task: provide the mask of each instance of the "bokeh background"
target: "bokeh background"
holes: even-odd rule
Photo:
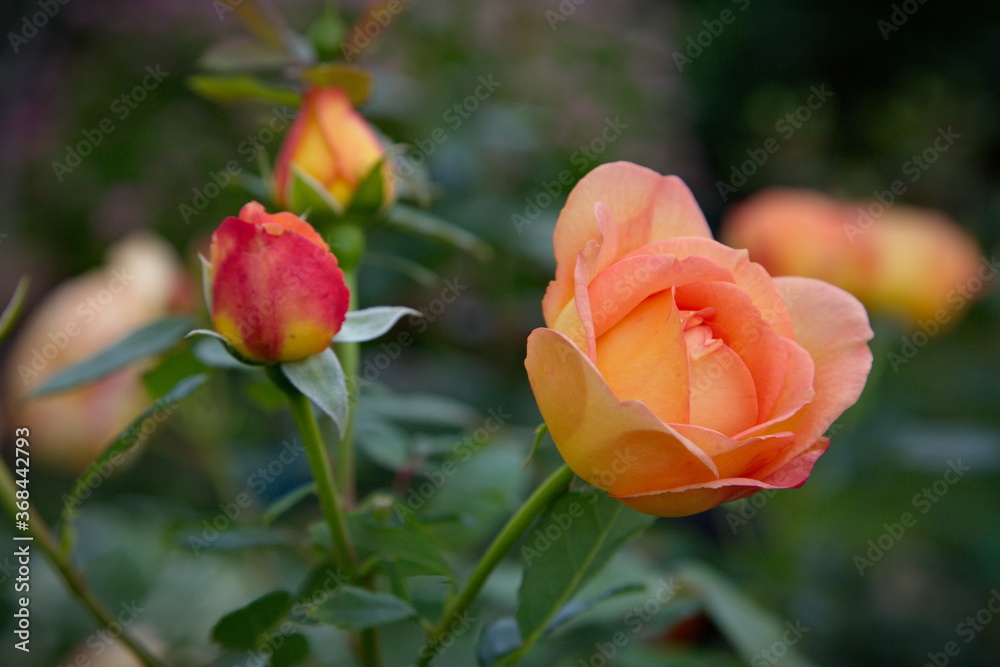
[[[410,3],[363,52],[358,62],[373,73],[376,88],[363,113],[389,138],[421,147],[435,188],[434,212],[487,239],[496,253],[486,264],[449,246],[377,229],[361,277],[360,302],[430,307],[452,280],[461,293],[376,376],[383,402],[373,401],[368,440],[434,448],[474,430],[490,408],[513,416],[474,460],[491,490],[474,508],[467,501],[475,475],[455,478],[433,502],[469,514],[461,539],[486,539],[534,482],[520,467],[538,416],[522,367],[525,337],[541,323],[540,300],[554,269],[550,235],[568,187],[557,182],[564,170],[576,181],[595,165],[623,158],[685,179],[716,230],[729,206],[770,185],[803,186],[848,199],[868,198],[900,176],[905,163],[948,127],[961,137],[910,185],[900,200],[941,210],[968,230],[991,258],[1000,240],[1000,6],[987,2],[838,2],[516,0],[500,3],[422,0]],[[816,665],[924,665],[950,641],[961,649],[949,665],[1000,665],[1000,617],[968,636],[959,625],[985,608],[1000,583],[1000,292],[995,289],[963,311],[960,324],[934,337],[906,363],[892,369],[884,360],[912,330],[875,318],[877,374],[859,404],[839,421],[831,447],[804,488],[731,504],[689,519],[665,520],[612,565],[612,572],[653,582],[683,559],[707,561],[777,618],[809,628],[794,647]],[[29,313],[56,284],[102,264],[108,245],[140,229],[166,238],[195,281],[197,256],[214,227],[250,198],[241,186],[226,187],[192,216],[182,210],[233,159],[246,177],[260,173],[245,145],[256,137],[272,160],[281,137],[261,135],[278,104],[218,103],[199,97],[186,82],[212,44],[247,32],[236,16],[209,2],[71,0],[17,49],[8,33],[25,34],[23,18],[41,11],[37,0],[14,0],[0,8],[5,36],[0,64],[0,298],[7,299],[21,274],[32,276]],[[259,529],[264,506],[308,476],[304,461],[293,462],[207,554],[193,555],[188,540],[245,486],[253,471],[273,460],[293,427],[261,385],[222,374],[152,434],[140,459],[99,487],[80,513],[78,559],[94,587],[116,609],[131,600],[144,609],[134,627],[153,643],[172,645],[176,664],[206,664],[214,658],[207,630],[224,612],[302,576],[294,548],[270,548],[270,532]],[[13,574],[2,569],[0,663],[14,665],[63,665],[94,627],[37,556],[32,580],[33,650],[29,657],[12,651]],[[709,620],[677,610],[658,615],[613,665],[744,665]],[[622,622],[620,610],[584,617],[524,664],[591,665],[595,641]],[[54,521],[75,472],[39,462],[32,469],[33,500]],[[70,173],[57,174],[52,165],[107,117],[115,127]],[[781,146],[733,192],[721,197],[719,182],[771,138]],[[395,455],[373,444],[361,462],[361,491],[393,483],[385,463]],[[868,567],[857,563],[906,511],[918,520]],[[150,66],[167,74],[126,114],[114,101],[141,82]],[[304,32],[324,5],[300,1],[279,3],[290,25]],[[790,133],[778,124],[823,86],[833,94]],[[502,571],[488,593],[492,609],[509,610],[518,581]],[[392,399],[413,392],[424,396],[451,424],[421,424],[422,404]],[[471,112],[455,113],[483,77],[500,83]],[[0,421],[8,461],[16,417],[8,411]],[[334,665],[341,648],[318,633],[312,640]],[[934,485],[958,461],[968,469],[954,484]],[[307,504],[282,529],[293,533],[315,510]],[[927,488],[944,489],[927,508],[915,500]],[[457,649],[442,657],[442,664],[468,664]],[[363,357],[375,363],[384,350],[371,342]],[[362,11],[361,3],[342,4],[348,17]],[[440,127],[446,140],[427,143]]]

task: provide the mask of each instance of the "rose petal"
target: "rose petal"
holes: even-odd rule
[[[736,284],[748,294],[764,321],[780,335],[791,338],[793,334],[792,324],[782,297],[774,283],[774,280],[762,266],[750,261],[747,250],[735,250],[711,239],[686,237],[671,239],[653,244],[641,250],[642,253],[657,254],[673,254],[682,259],[691,256],[700,256],[709,258],[730,271]],[[634,250],[633,254],[640,254]]]
[[[785,387],[784,382],[787,378],[788,353],[785,349],[785,339],[774,331],[771,325],[764,320],[748,293],[734,283],[705,281],[679,287],[677,291],[677,304],[683,310],[695,311],[711,307],[715,312],[709,323],[718,338],[722,339],[740,357],[753,378],[756,389],[757,403],[753,420],[758,423],[771,415],[779,395]],[[811,384],[804,386],[797,382],[796,386],[807,392],[811,392]],[[746,429],[754,424],[747,424]]]
[[[865,309],[856,298],[837,287],[815,279],[798,277],[779,277],[774,280],[784,297],[795,328],[795,341],[809,353],[815,364],[815,398],[789,419],[769,427],[769,432],[792,431],[798,435],[795,447],[787,453],[785,458],[774,462],[771,469],[777,469],[812,446],[837,418],[858,399],[865,385],[872,363],[872,354],[867,343],[873,336]]]
[[[216,330],[230,340],[241,353],[252,359],[269,362],[294,360],[323,351],[343,324],[349,300],[349,293],[335,257],[296,232],[273,233],[261,226],[230,217],[223,222],[213,235],[212,255],[213,275],[213,322]]]
[[[724,435],[731,435],[749,428],[756,423],[757,409],[757,396],[753,377],[738,354],[726,345],[716,341],[712,350],[700,356],[689,347],[690,389],[690,418],[684,422],[715,430]]]
[[[272,214],[267,213],[263,205],[255,201],[251,201],[242,207],[238,217],[247,222],[263,226],[272,225],[277,225],[279,229],[293,231],[303,236],[325,251],[329,251],[329,246],[319,233],[306,221],[292,213],[283,211]]]
[[[825,451],[829,442],[822,438],[815,446],[773,473],[763,481],[745,478],[731,478],[689,485],[664,492],[627,496],[617,495],[617,499],[639,512],[667,517],[679,517],[706,511],[723,503],[740,499],[764,489],[798,488],[807,480],[816,461]]]
[[[600,336],[646,298],[664,290],[698,281],[733,281],[732,274],[726,269],[708,258],[693,256],[680,260],[670,255],[655,255],[639,254],[612,264],[594,278],[589,287],[589,291],[595,335]]]
[[[627,495],[663,489],[696,481],[708,481],[717,478],[715,465],[707,455],[660,420],[642,402],[618,400],[596,368],[576,345],[565,336],[549,329],[539,328],[529,336],[525,366],[542,415],[562,456],[574,472],[589,483],[617,494]]]
[[[682,317],[675,305],[672,292],[663,292],[644,301],[635,308],[617,325],[608,330],[597,342],[597,367],[607,384],[619,400],[640,400],[662,421],[668,423],[687,423],[689,419],[689,373],[687,348],[682,328]]]
[[[703,214],[686,185],[678,177],[661,175],[652,170],[629,163],[619,162],[599,166],[587,174],[572,190],[558,219],[553,241],[557,264],[556,277],[542,302],[546,324],[551,327],[565,306],[573,297],[573,276],[578,254],[590,241],[601,241],[601,233],[594,206],[603,202],[616,223],[616,241],[620,253],[626,253],[649,242],[679,236],[701,236],[710,238],[711,234]],[[600,269],[618,257],[604,257]]]

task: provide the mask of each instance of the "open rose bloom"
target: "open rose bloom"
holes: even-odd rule
[[[793,277],[773,278],[745,252],[715,242],[699,207],[684,182],[629,163],[614,163],[593,169],[573,190],[558,220],[554,238],[557,271],[542,303],[547,328],[537,329],[529,336],[526,367],[538,405],[561,455],[577,475],[639,511],[662,516],[685,516],[765,490],[801,486],[830,442],[823,435],[836,418],[859,398],[871,367],[872,356],[866,342],[873,336],[864,307],[846,291],[815,279]]]

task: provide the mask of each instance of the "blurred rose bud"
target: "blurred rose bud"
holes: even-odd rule
[[[244,206],[238,218],[228,217],[213,234],[211,250],[212,282],[212,319],[215,327],[245,358],[266,363],[293,361],[324,351],[343,324],[349,303],[350,294],[337,260],[322,237],[305,221],[288,212],[268,214],[260,203],[252,202]]]
[[[67,281],[51,291],[29,315],[13,344],[4,371],[5,392],[13,425],[30,427],[33,456],[41,463],[75,472],[84,468],[152,402],[140,379],[148,364],[136,364],[96,382],[46,397],[23,399],[26,392],[56,372],[87,359],[138,328],[166,315],[176,304],[184,302],[189,285],[176,253],[164,241],[148,234],[136,234],[109,248],[107,265]]]
[[[859,296],[874,311],[892,313],[914,321],[936,319],[942,326],[951,323],[969,302],[981,294],[996,272],[996,267],[988,265],[981,256],[978,243],[956,223],[934,210],[911,207],[897,204],[880,216],[864,237],[876,259],[867,289]]]
[[[748,249],[752,258],[774,275],[795,275],[813,277],[836,284],[856,295],[870,310],[916,322],[931,317],[946,325],[983,287],[991,275],[981,275],[983,266],[977,244],[962,228],[936,211],[897,204],[886,209],[881,204],[842,202],[809,190],[770,189],[753,196],[730,210],[723,225],[723,237],[730,246]],[[871,213],[876,204],[881,213]]]
[[[365,194],[376,199],[371,208],[377,208],[393,203],[395,191],[388,162],[384,161],[385,151],[379,138],[365,119],[353,108],[346,91],[335,87],[312,87],[305,92],[299,112],[291,126],[279,153],[274,169],[275,199],[282,208],[300,212],[317,203],[302,180],[302,175],[316,187],[328,193],[343,210],[352,203],[360,186],[374,169],[378,169],[380,192]]]
[[[868,378],[873,356],[866,344],[872,335],[865,309],[851,294],[822,281],[796,277],[773,278],[745,252],[716,243],[693,196],[680,179],[624,162],[596,167],[575,186],[558,218],[553,241],[558,268],[542,303],[546,326],[528,336],[526,367],[534,395],[554,441],[570,468],[580,477],[639,511],[668,517],[693,514],[762,490],[802,486],[830,442],[823,435],[841,413],[856,402]]]

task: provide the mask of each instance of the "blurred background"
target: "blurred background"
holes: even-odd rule
[[[377,228],[361,275],[360,304],[404,304],[432,312],[400,353],[371,342],[363,350],[376,396],[361,417],[361,492],[390,485],[408,450],[439,451],[476,430],[491,409],[512,415],[472,463],[490,472],[486,499],[470,508],[459,475],[432,502],[468,514],[462,539],[487,539],[533,483],[520,468],[539,418],[523,369],[525,337],[542,323],[540,301],[554,268],[550,235],[569,186],[597,164],[625,159],[686,180],[716,231],[730,207],[772,185],[812,188],[849,201],[870,198],[905,177],[899,201],[939,210],[963,227],[992,259],[1000,240],[1000,6],[986,2],[837,2],[514,0],[502,3],[421,0],[408,4],[357,56],[376,84],[364,115],[428,169],[434,188],[433,211],[489,241],[496,255],[486,263],[441,244]],[[610,569],[650,584],[688,558],[709,563],[780,621],[808,627],[794,648],[817,665],[925,665],[937,654],[961,665],[1000,665],[1000,617],[987,609],[1000,584],[1000,294],[995,288],[960,310],[946,331],[915,340],[918,325],[874,316],[876,371],[860,403],[833,427],[833,444],[803,489],[747,499],[689,519],[662,520]],[[0,70],[0,299],[7,300],[21,275],[31,275],[28,317],[58,284],[105,264],[109,247],[137,232],[155,233],[160,289],[141,303],[202,313],[196,255],[220,221],[252,197],[236,183],[212,189],[232,162],[234,182],[259,174],[258,153],[273,159],[280,142],[283,104],[219,103],[201,98],[187,83],[213,43],[248,34],[227,1],[70,1],[45,14],[38,0],[13,0],[0,8],[5,34]],[[309,476],[305,460],[293,460],[204,554],[190,542],[278,455],[293,426],[260,381],[220,374],[151,432],[140,458],[99,485],[80,512],[78,559],[93,586],[116,612],[131,602],[143,609],[132,627],[154,645],[171,645],[175,664],[206,664],[215,659],[207,631],[222,614],[278,586],[294,586],[303,573],[295,547],[270,548],[273,529],[259,529],[265,506]],[[612,665],[744,665],[708,618],[684,609],[657,615]],[[37,556],[32,580],[33,650],[27,657],[0,643],[0,663],[15,665],[65,665],[92,637],[93,626]],[[89,434],[85,415],[111,410],[135,391],[128,389],[100,405],[62,406],[32,421],[61,422],[91,441],[57,434],[32,469],[32,499],[53,522],[81,464],[79,448],[102,446],[114,433]],[[3,452],[7,462],[20,415],[10,399],[26,382],[11,359],[18,344],[29,359],[72,321],[87,331],[86,297],[78,296],[23,344],[16,334],[5,343]],[[594,642],[622,623],[621,610],[581,618],[524,664],[594,665]],[[280,2],[288,24],[303,34],[325,9],[321,1]],[[15,595],[6,546],[0,550],[4,636],[10,638]],[[501,572],[488,592],[489,609],[510,609],[518,581]],[[309,639],[329,657],[312,664],[335,664],[342,647],[318,632]],[[316,509],[306,503],[279,529],[291,535]],[[942,133],[951,138],[946,149],[912,168]],[[467,665],[468,648],[442,655],[441,664]],[[887,362],[909,342],[924,341],[901,364]],[[421,415],[435,410],[451,421],[425,425]],[[352,18],[365,10],[362,2],[339,5]],[[92,665],[111,656],[94,641]],[[896,525],[908,511],[915,521],[899,534]],[[106,307],[132,313],[123,296]],[[541,456],[555,461],[548,441]]]

